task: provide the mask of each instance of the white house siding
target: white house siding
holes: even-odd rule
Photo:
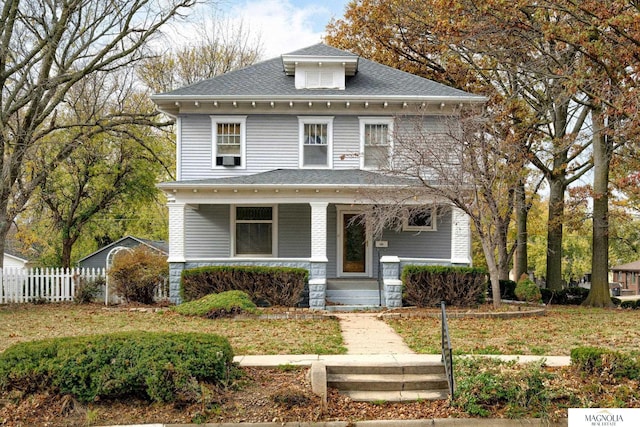
[[[412,231],[393,231],[387,230],[383,233],[382,240],[388,241],[388,248],[384,248],[384,254],[395,256],[402,258],[418,258],[451,259],[451,221],[452,215],[449,209],[443,215],[439,215],[437,219],[437,231],[424,231],[420,232]]]
[[[252,174],[275,169],[297,169],[299,161],[299,125],[297,116],[289,115],[248,115],[246,123],[246,159],[243,159],[246,168],[212,167],[212,146],[211,115],[186,115],[181,117],[181,180],[203,179]],[[335,115],[333,127],[333,169],[358,169],[360,164],[359,153],[360,141],[358,116],[345,116]],[[442,117],[428,115],[425,119],[425,129],[432,129],[436,132],[444,132],[447,126]],[[396,126],[406,136],[415,131],[414,119],[409,118],[404,123]]]
[[[281,204],[278,208],[278,257],[283,258],[307,258],[311,257],[311,208],[309,204]]]
[[[230,253],[230,210],[229,205],[200,205],[197,210],[187,208],[185,212],[185,258],[188,260],[207,258],[212,258],[229,257]]]
[[[181,172],[182,173],[181,180],[188,180],[208,178],[208,171],[211,171],[212,161],[211,120],[208,115],[186,115],[181,117],[181,124],[180,129],[182,133],[181,138],[182,143],[181,146],[182,153]]]
[[[233,174],[237,175],[246,173],[251,174],[277,169],[298,169],[298,120],[296,116],[274,115],[257,115],[247,117],[247,131],[246,135],[247,153],[247,170],[233,170]]]
[[[360,165],[359,152],[359,122],[357,116],[335,116],[333,127],[333,141],[334,145],[333,150],[333,169],[359,169]]]

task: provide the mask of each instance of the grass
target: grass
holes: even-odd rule
[[[38,305],[24,304],[0,306],[0,352],[14,343],[52,337],[84,335],[133,330],[216,333],[228,337],[236,355],[277,354],[344,354],[346,350],[343,345],[338,321],[334,319],[312,320],[205,319],[185,316],[169,311],[155,313],[123,310],[108,310],[99,305],[51,304]],[[640,310],[592,309],[559,306],[549,308],[545,316],[512,319],[470,318],[449,319],[453,349],[456,354],[504,354],[569,355],[571,349],[580,346],[596,346],[640,355]],[[400,318],[387,321],[416,353],[440,353],[440,320],[432,318]]]
[[[52,304],[35,305],[28,304],[0,306],[0,352],[15,343],[55,337],[90,335],[121,331],[178,332],[196,332],[213,333],[228,337],[236,355],[277,354],[343,354],[347,350],[343,347],[338,321],[334,319],[320,320],[265,320],[249,319],[245,320],[219,319],[214,320],[180,315],[171,311],[151,312],[107,309],[99,305]]]
[[[542,316],[511,319],[483,318],[468,318],[448,319],[452,344],[455,354],[500,354],[569,355],[571,349],[580,346],[595,346],[639,355],[640,343],[640,314],[640,310],[598,309],[590,308],[554,306],[548,309],[546,315]],[[418,353],[440,353],[440,320],[432,318],[401,318],[387,321],[404,339],[408,346]]]

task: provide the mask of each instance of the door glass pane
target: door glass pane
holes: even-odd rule
[[[344,220],[344,229],[343,268],[344,272],[364,273],[366,264],[366,233],[365,226],[360,220],[356,219],[357,214],[345,214],[343,218]]]

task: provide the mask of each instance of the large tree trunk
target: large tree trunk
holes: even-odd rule
[[[493,300],[493,306],[497,308],[501,303],[500,283],[499,271],[498,266],[495,260],[494,249],[491,245],[487,240],[486,236],[480,236],[481,243],[487,264],[489,272],[491,286],[492,290]]]
[[[10,229],[12,222],[7,216],[6,211],[1,206],[0,209],[0,253],[4,254],[5,249],[6,245],[6,238]],[[4,267],[3,263],[4,259],[4,256],[0,256],[0,269]]]
[[[528,212],[526,201],[525,185],[523,181],[519,181],[515,196],[515,206],[517,235],[516,248],[514,260],[514,274],[516,282],[524,274],[528,274],[528,252],[527,248],[528,234],[527,226]]]
[[[593,158],[594,166],[593,189],[592,271],[591,288],[588,296],[582,305],[597,307],[612,307],[608,282],[608,191],[609,171],[612,149],[609,137],[604,134],[604,119],[601,111],[593,109],[592,114],[593,130]]]
[[[546,284],[548,289],[555,290],[562,290],[562,248],[563,232],[564,210],[564,196],[566,188],[563,177],[551,176],[548,181],[550,188],[548,215],[547,258]]]

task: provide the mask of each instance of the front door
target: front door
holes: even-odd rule
[[[369,248],[365,224],[358,218],[358,213],[352,212],[341,212],[339,217],[340,221],[340,229],[341,233],[340,246],[341,276],[368,276],[369,252]]]

